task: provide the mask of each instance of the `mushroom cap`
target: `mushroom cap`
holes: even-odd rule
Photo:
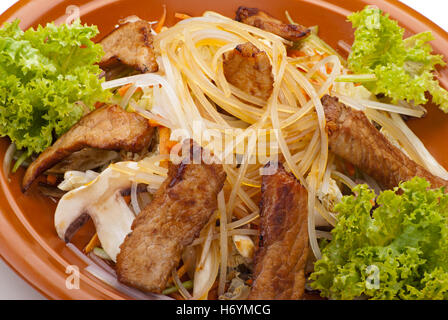
[[[131,226],[135,216],[121,195],[121,191],[131,187],[132,181],[127,174],[116,171],[109,167],[90,183],[75,189],[65,194],[60,200],[57,207],[54,220],[57,233],[60,238],[68,242],[73,235],[90,217],[94,222],[99,239],[103,248],[113,261],[116,261],[116,257],[120,250],[120,246],[126,237],[131,231]],[[130,162],[125,165],[132,165]]]

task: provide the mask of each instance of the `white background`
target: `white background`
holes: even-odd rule
[[[13,272],[0,258],[0,299],[44,299],[44,297]],[[402,0],[402,2],[413,8],[433,21],[446,30],[448,30],[448,21],[446,13],[448,8],[448,2],[445,0]],[[16,2],[15,0],[0,0],[0,14],[6,10]]]

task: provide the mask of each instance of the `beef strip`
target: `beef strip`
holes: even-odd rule
[[[128,22],[121,25],[100,41],[105,53],[99,64],[102,69],[107,71],[114,68],[118,65],[123,64],[131,67],[142,73],[150,72],[154,72],[158,70],[158,65],[156,61],[156,57],[153,46],[153,37],[151,33],[151,24],[143,20],[139,20],[134,22]]]
[[[243,91],[256,97],[267,101],[272,93],[274,80],[272,72],[272,67],[266,52],[260,50],[252,44],[250,42],[238,45],[235,49],[224,54],[223,67],[225,76],[228,82]]]
[[[397,186],[400,182],[409,180],[416,176],[426,178],[431,184],[432,188],[447,186],[448,182],[432,174],[420,165],[413,161],[398,148],[391,143],[384,135],[380,133],[368,119],[362,111],[358,111],[348,107],[341,103],[337,98],[327,95],[322,98],[327,124],[326,128],[329,138],[329,147],[332,152],[356,166],[369,175],[387,189],[391,189]]]
[[[261,29],[275,34],[285,39],[292,41],[297,41],[309,34],[310,30],[302,25],[286,24],[281,21],[274,18],[265,12],[256,8],[251,8],[240,6],[237,11],[235,20]]]
[[[262,176],[262,190],[260,232],[259,246],[256,252],[254,272],[254,283],[249,298],[253,300],[293,300],[302,298],[305,288],[305,269],[309,251],[307,221],[307,191],[291,173],[286,172],[280,163],[278,168],[274,174]]]
[[[179,165],[170,164],[168,176],[155,195],[152,201],[137,217],[132,226],[132,232],[126,238],[121,246],[121,250],[117,258],[116,268],[119,281],[145,291],[160,293],[164,290],[172,271],[179,263],[183,249],[199,236],[201,230],[209,220],[212,214],[217,208],[217,196],[223,186],[226,176],[221,164],[207,164],[203,162],[196,164],[190,163],[186,157]]]
[[[67,132],[63,135],[51,146],[44,150],[34,162],[28,167],[22,182],[22,188],[24,192],[29,188],[34,180],[42,173],[56,164],[69,156],[74,152],[81,150],[87,147],[117,151],[124,150],[137,153],[147,149],[152,139],[154,128],[150,126],[148,121],[144,118],[136,113],[127,112],[120,107],[115,105],[110,105],[97,109],[85,116]]]

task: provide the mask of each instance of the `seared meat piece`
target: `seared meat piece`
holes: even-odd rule
[[[273,84],[274,80],[272,72],[272,67],[266,52],[260,50],[252,44],[248,42],[249,43],[240,44],[233,50],[224,54],[223,68],[225,76],[228,82],[238,88],[256,97],[267,101],[273,90]]]
[[[277,171],[271,175],[263,175],[262,180],[262,189],[260,233],[260,242],[255,256],[254,281],[249,299],[256,300],[290,300],[301,299],[304,293],[305,285],[305,268],[309,251],[307,221],[307,191],[291,173],[287,173],[280,163]]]
[[[143,73],[150,72],[154,72],[158,70],[158,66],[153,47],[153,38],[151,32],[151,24],[143,20],[139,20],[134,22],[128,22],[122,25],[103,38],[100,43],[103,47],[105,54],[99,64],[102,69],[106,71],[117,66],[121,63],[131,67]]]
[[[146,119],[135,113],[130,113],[115,105],[100,108],[86,115],[75,125],[67,132],[63,135],[51,146],[46,149],[28,168],[23,179],[22,187],[23,191],[27,190],[35,179],[42,173],[73,153],[87,147],[110,150],[124,150],[137,153],[148,148],[153,136],[153,128]]]
[[[327,124],[326,126],[329,138],[329,147],[332,152],[344,159],[350,162],[372,177],[384,187],[390,189],[398,186],[399,182],[409,180],[416,176],[426,178],[434,188],[444,186],[448,186],[448,182],[432,174],[420,165],[413,161],[398,148],[393,145],[384,135],[380,133],[368,119],[363,112],[352,109],[339,102],[337,98],[327,95],[322,98]]]
[[[301,25],[287,24],[283,23],[283,22],[272,17],[265,12],[260,10],[257,8],[249,8],[242,6],[240,6],[237,11],[235,20],[264,30],[275,34],[285,39],[292,41],[297,41],[306,36],[311,30]]]
[[[170,165],[168,177],[160,187],[151,203],[137,216],[132,225],[132,232],[126,238],[117,257],[117,273],[119,281],[142,290],[159,293],[163,291],[172,271],[179,263],[183,249],[196,238],[213,213],[217,208],[217,196],[223,186],[226,176],[221,164],[190,163],[186,157],[179,165]]]

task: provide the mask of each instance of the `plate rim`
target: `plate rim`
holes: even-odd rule
[[[52,276],[67,277],[63,271],[45,265],[45,261],[49,259],[54,263],[64,264],[65,259],[50,252],[43,244],[39,242],[26,225],[15,213],[12,202],[7,197],[8,193],[3,190],[9,190],[2,173],[0,181],[0,203],[4,204],[0,211],[0,223],[1,229],[7,228],[10,237],[0,234],[0,256],[7,266],[38,292],[48,299],[56,299],[60,300],[67,299],[127,299],[131,298],[107,285],[81,273],[80,282],[88,287],[78,290],[70,290],[51,279]],[[400,12],[426,26],[437,37],[436,41],[444,40],[448,48],[448,32],[427,17],[405,4],[397,0],[378,1],[357,0],[355,1],[364,5],[381,2],[381,6],[386,6]],[[37,249],[43,252],[46,257],[35,255],[39,262],[43,263],[44,269],[36,271],[36,266],[26,263],[26,257],[20,257],[14,248],[16,241],[25,242],[30,240],[35,242],[28,245],[28,249],[33,251]],[[16,13],[31,3],[50,3],[44,0],[20,0],[0,15],[0,25],[11,20]],[[330,3],[334,6],[342,7],[344,4],[335,4],[325,0],[312,1],[304,0],[304,2]],[[68,1],[67,0],[51,1],[51,8]],[[44,14],[39,11],[36,16]],[[11,220],[20,220],[15,223]],[[448,50],[446,51],[446,57],[448,57]]]

